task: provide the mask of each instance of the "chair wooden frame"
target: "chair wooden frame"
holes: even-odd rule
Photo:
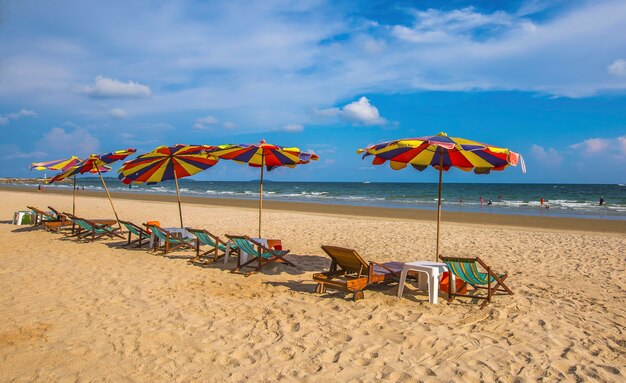
[[[371,261],[367,263],[354,249],[326,245],[322,245],[322,250],[332,259],[329,271],[317,273],[313,275],[313,279],[317,284],[315,291],[317,293],[325,293],[328,288],[350,292],[354,301],[364,298],[364,289],[373,284],[383,284],[398,281],[402,270],[403,263],[399,262],[388,262],[383,264]],[[410,277],[414,277],[411,273]]]
[[[275,250],[271,249],[246,235],[230,235],[226,234],[226,236],[237,245],[240,251],[245,251],[251,258],[242,264],[241,261],[241,256],[237,257],[237,267],[230,271],[234,273],[239,272],[246,267],[251,268],[254,270],[243,274],[248,275],[258,272],[261,272],[263,267],[265,267],[275,262],[285,264],[292,267],[296,267],[295,264],[284,258],[291,250]]]
[[[496,295],[513,295],[512,290],[503,282],[507,279],[507,274],[497,274],[483,261],[478,257],[446,257],[440,256],[441,260],[449,265],[448,268],[451,273],[464,282],[464,286],[453,293],[451,287],[452,284],[448,284],[448,302],[452,302],[455,297],[465,297],[475,299],[481,299],[485,301],[480,305],[480,309],[484,308],[487,304],[491,303],[492,297]],[[455,272],[454,268],[450,267],[450,263],[468,263],[479,264],[486,272],[486,283],[479,283],[476,281],[471,281],[459,273]],[[480,289],[487,289],[487,296],[482,296],[457,293],[468,285],[472,286],[477,291]],[[507,294],[495,294],[498,292],[503,292]],[[496,284],[492,286],[492,279]]]
[[[154,233],[156,237],[163,237],[165,243],[160,246],[157,245],[157,241],[154,241],[152,249],[153,251],[162,250],[164,254],[178,249],[185,248],[195,249],[196,245],[197,239],[181,238],[167,230],[157,225],[153,224],[144,224],[144,226]]]
[[[119,222],[125,226],[128,231],[128,239],[127,243],[121,246],[127,247],[140,248],[145,245],[149,245],[149,241],[150,235],[146,230],[139,226],[133,223],[128,221],[124,221],[120,220]],[[131,240],[134,233],[138,238],[134,240]],[[142,243],[145,238],[146,242]],[[137,244],[134,246],[130,245]]]
[[[196,257],[191,261],[200,261],[202,257],[209,256],[208,263],[212,263],[225,256],[226,256],[226,250],[229,249],[229,252],[237,252],[238,248],[232,244],[229,248],[227,243],[217,236],[204,229],[196,229],[188,227],[185,229],[196,237]],[[201,246],[204,245],[209,246],[208,250],[201,253]]]

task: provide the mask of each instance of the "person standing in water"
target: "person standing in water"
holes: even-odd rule
[[[484,200],[482,196],[479,198],[480,204],[481,205],[483,205]]]
[[[604,200],[602,195],[599,200],[599,206],[603,206],[604,204]]]
[[[541,197],[540,199],[540,203],[543,207],[545,201],[543,197]]]

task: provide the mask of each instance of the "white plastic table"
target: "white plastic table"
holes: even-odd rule
[[[17,225],[23,225],[23,221],[24,217],[28,216],[30,218],[30,222],[29,223],[33,224],[34,222],[34,215],[32,211],[18,211],[14,213],[12,224]]]
[[[182,238],[195,238],[195,236],[190,233],[190,232],[183,228],[177,227],[173,227],[175,228],[164,228],[162,229],[166,230],[171,233],[180,233]],[[154,244],[154,241],[159,239],[155,236],[154,232],[152,232],[150,237],[149,248],[152,249]]]
[[[421,290],[428,290],[430,303],[437,304],[438,300],[439,280],[441,274],[448,271],[447,267],[445,263],[428,261],[418,261],[414,262],[409,262],[404,264],[401,274],[398,289],[398,297],[402,297],[406,277],[409,271],[415,271],[419,272],[418,277],[418,288]],[[453,273],[449,273],[450,277],[450,281],[453,291],[455,290],[455,279]]]

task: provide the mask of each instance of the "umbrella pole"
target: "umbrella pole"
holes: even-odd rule
[[[119,221],[119,218],[117,214],[110,194],[102,175],[100,171],[99,167],[96,167],[102,183],[107,195],[112,208],[118,224],[121,230],[121,225]]]
[[[440,248],[440,225],[442,209],[442,174],[443,168],[442,170],[443,156],[443,149],[440,149],[439,173],[438,196],[438,200],[437,223],[437,232],[436,237],[437,237],[435,262],[439,262]]]
[[[73,180],[73,202],[72,215],[75,215],[75,206],[76,188],[76,175],[74,175]]]
[[[258,227],[259,225],[258,237],[261,238],[262,207],[263,186],[264,165],[264,156],[262,157],[261,172],[260,182],[259,201],[259,222]]]
[[[179,215],[181,228],[183,228],[183,222],[181,205],[179,189],[178,181],[175,170],[174,172],[174,177],[176,186],[177,198],[179,210]]]

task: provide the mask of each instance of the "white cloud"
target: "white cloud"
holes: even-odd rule
[[[13,144],[0,144],[0,153],[2,153],[2,158],[7,160],[16,159],[30,159],[34,160],[36,159],[40,159],[48,155],[46,152],[38,150],[32,151],[22,151],[17,145]]]
[[[613,138],[590,138],[575,144],[569,146],[571,148],[585,156],[601,156],[608,157],[619,160],[626,160],[626,135]]]
[[[108,111],[109,116],[110,116],[116,119],[124,119],[128,117],[128,114],[126,110],[119,108],[113,108]]]
[[[232,122],[225,122],[221,125],[225,128],[228,129],[234,129],[238,127],[238,125],[236,123]]]
[[[304,131],[304,126],[300,124],[287,124],[287,125],[280,129],[281,130],[287,132],[300,132]]]
[[[208,115],[209,116],[198,118],[197,118],[192,126],[192,129],[197,130],[201,130],[205,131],[210,130],[211,127],[216,125],[220,123],[220,121],[216,118],[212,116]]]
[[[617,59],[611,64],[607,67],[608,73],[618,76],[626,76],[626,60],[622,59]]]
[[[72,131],[67,131],[62,128],[56,127],[45,133],[41,140],[38,141],[38,146],[42,147],[54,152],[79,155],[79,157],[89,155],[93,153],[98,153],[100,149],[100,144],[99,139],[93,136],[86,130],[82,128],[76,128]]]
[[[95,84],[92,86],[85,86],[77,88],[79,92],[93,97],[108,98],[144,98],[152,95],[151,90],[148,86],[132,81],[125,82],[101,76],[97,76],[95,79]]]
[[[382,118],[377,108],[373,105],[370,102],[367,98],[363,96],[356,101],[347,104],[342,108],[338,108],[334,107],[320,110],[316,110],[316,114],[323,117],[339,117],[357,124],[368,125],[383,125],[387,123],[386,119]]]
[[[31,110],[26,109],[22,109],[17,112],[10,113],[4,116],[0,114],[0,126],[8,124],[11,121],[19,120],[23,117],[35,117],[39,115],[35,112]]]
[[[563,155],[553,148],[548,148],[547,151],[544,147],[534,144],[532,144],[530,152],[530,156],[547,167],[559,167],[563,160]]]

